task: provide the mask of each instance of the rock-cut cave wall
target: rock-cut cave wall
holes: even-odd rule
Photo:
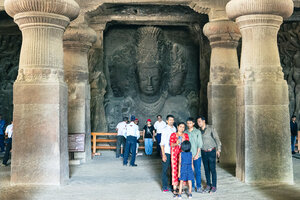
[[[284,73],[284,77],[287,82],[289,87],[290,115],[296,115],[299,120],[300,116],[300,22],[285,22],[281,27],[278,36],[278,44],[282,68]],[[20,34],[9,35],[2,32],[0,35],[0,113],[6,121],[10,121],[12,119],[13,109],[13,84],[17,76],[20,50],[21,46],[22,38]],[[208,57],[209,55],[210,49],[206,46],[200,56]],[[207,83],[208,80],[204,80],[203,74],[200,78],[201,83]],[[209,68],[201,70],[207,71],[204,73],[208,75]],[[200,59],[207,63],[209,59]],[[103,81],[99,81],[96,83],[103,85]],[[104,75],[99,77],[100,79],[105,77]],[[202,112],[205,113],[204,109],[202,107]],[[206,94],[205,91],[200,96]],[[207,87],[202,85],[201,87]]]

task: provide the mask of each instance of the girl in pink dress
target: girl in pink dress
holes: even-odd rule
[[[179,183],[178,178],[178,170],[179,156],[181,152],[181,143],[186,140],[189,141],[189,139],[188,134],[184,133],[185,128],[185,124],[182,122],[178,124],[177,129],[177,133],[172,133],[170,137],[171,155],[171,165],[172,173],[172,177],[173,193],[175,198],[177,195],[176,191]]]

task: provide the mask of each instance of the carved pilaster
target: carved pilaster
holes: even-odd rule
[[[92,131],[107,131],[107,122],[105,113],[104,102],[104,95],[110,96],[114,94],[113,93],[111,88],[109,72],[108,66],[105,67],[103,58],[104,54],[103,43],[104,35],[104,31],[106,27],[106,23],[102,22],[101,24],[91,24],[91,26],[95,31],[97,35],[97,39],[90,53],[90,68],[91,98],[91,127]]]
[[[239,75],[239,71],[236,47],[241,36],[236,23],[228,20],[224,20],[225,16],[221,17],[220,15],[210,15],[210,19],[214,19],[218,16],[220,20],[212,20],[204,26],[204,33],[209,39],[212,50],[211,54],[210,75],[210,81],[208,85],[208,94],[211,122],[219,134],[222,144],[222,155],[220,159],[221,164],[234,166],[236,162],[236,142],[235,144],[236,136],[236,88]]]
[[[82,24],[74,26],[70,26],[66,31],[64,35],[64,59],[65,79],[68,86],[68,92],[69,96],[68,103],[68,125],[69,133],[85,133],[85,153],[74,153],[74,159],[80,159],[83,163],[91,159],[91,143],[90,120],[90,86],[89,82],[88,59],[88,52],[92,45],[96,40],[96,34],[94,30],[90,28],[85,24]]]
[[[13,141],[11,180],[11,184],[35,184],[58,185],[66,181],[69,177],[67,138],[67,87],[64,81],[63,56],[63,34],[70,21],[77,17],[79,10],[78,4],[72,0],[41,1],[31,0],[5,0],[5,9],[8,14],[13,17],[22,32],[23,39],[21,51],[18,77],[14,85],[14,130]]]
[[[231,19],[235,19],[240,29],[243,38],[241,62],[241,78],[242,88],[239,95],[243,102],[242,120],[239,121],[243,123],[241,135],[241,144],[237,147],[244,147],[245,151],[241,153],[242,157],[237,161],[241,163],[238,176],[246,182],[256,184],[293,183],[293,174],[290,145],[288,97],[288,91],[287,84],[284,80],[279,58],[277,43],[277,34],[283,19],[289,17],[293,11],[293,4],[292,0],[249,0],[245,1],[233,0],[227,4],[227,14]],[[269,148],[275,145],[276,143],[276,148]]]

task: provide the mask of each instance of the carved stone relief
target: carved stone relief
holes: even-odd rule
[[[0,103],[0,113],[4,119],[8,122],[12,120],[13,102],[13,84],[16,79],[18,74],[19,58],[22,40],[21,35],[0,35]]]
[[[284,74],[284,79],[287,81],[289,90],[289,96],[290,106],[289,104],[290,115],[296,115],[299,120],[300,114],[300,33],[299,35],[300,27],[300,22],[287,22],[282,25],[278,35],[278,44],[280,56],[281,66],[282,64],[282,70]]]
[[[108,131],[114,131],[116,123],[122,120],[123,116],[135,115],[140,121],[142,126],[148,118],[155,120],[157,114],[162,114],[165,118],[167,114],[174,114],[178,121],[185,121],[188,116],[197,117],[199,109],[199,50],[198,41],[193,40],[188,28],[179,27],[137,26],[115,26],[108,30],[104,38],[104,65],[108,65],[111,90],[111,94],[108,92],[105,97],[105,109]]]

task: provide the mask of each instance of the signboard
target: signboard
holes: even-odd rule
[[[69,152],[84,152],[85,150],[85,134],[83,133],[69,133],[68,138],[68,146]]]

